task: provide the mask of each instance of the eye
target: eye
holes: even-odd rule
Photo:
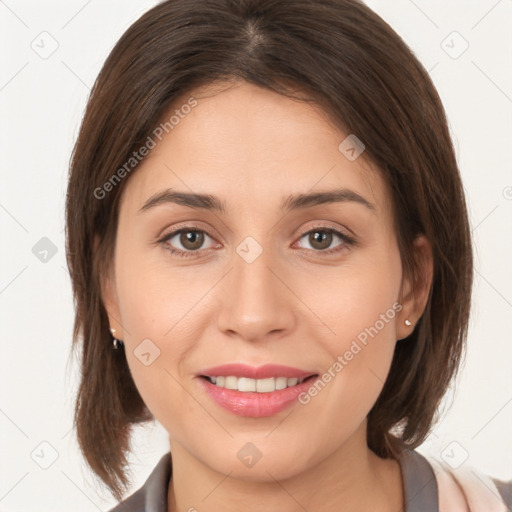
[[[190,227],[186,227],[172,232],[166,235],[160,242],[165,243],[170,252],[179,256],[184,257],[194,256],[202,246],[205,240],[205,236],[211,238],[205,231]],[[176,239],[175,243],[180,244],[182,248],[175,249],[170,242],[174,239]]]
[[[179,257],[188,257],[197,256],[201,249],[207,250],[212,248],[204,248],[205,237],[212,238],[206,231],[192,226],[187,226],[173,231],[162,238],[159,242],[164,244],[166,248],[170,253]],[[324,255],[328,255],[346,250],[352,246],[356,245],[356,240],[350,236],[345,234],[338,230],[327,226],[319,226],[302,234],[299,240],[306,237],[312,248],[307,250]],[[328,249],[335,238],[341,239],[341,243],[334,248]],[[182,247],[175,248],[172,244],[178,244]]]
[[[301,236],[300,239],[305,238],[307,242],[311,245],[314,252],[320,252],[323,254],[330,254],[342,251],[348,248],[356,243],[355,239],[347,235],[336,229],[330,227],[320,226],[308,231]],[[342,243],[335,247],[330,249],[329,248],[335,238],[340,239]]]

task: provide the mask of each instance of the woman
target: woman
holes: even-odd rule
[[[170,447],[143,487],[113,510],[191,511],[244,510],[374,511],[505,510],[511,485],[463,470],[448,470],[413,450],[427,438],[439,404],[461,361],[467,332],[472,281],[472,249],[464,194],[442,104],[428,74],[395,32],[365,5],[354,0],[276,2],[268,0],[167,0],[147,12],[126,31],[109,56],[93,88],[72,159],[67,200],[67,250],[76,303],[74,347],[82,341],[82,376],[75,411],[78,441],[88,463],[120,501],[129,484],[125,471],[132,425],[157,419],[169,433]]]

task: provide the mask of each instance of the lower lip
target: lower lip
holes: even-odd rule
[[[250,392],[243,392],[236,390],[228,389],[214,385],[207,379],[203,377],[199,377],[200,382],[206,392],[218,405],[231,412],[238,415],[248,417],[267,417],[278,413],[286,408],[296,401],[298,396],[309,388],[320,376],[314,376],[297,385],[281,390],[266,393]]]

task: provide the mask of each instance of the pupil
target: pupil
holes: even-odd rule
[[[316,243],[320,242],[320,248],[324,248],[329,246],[330,244],[330,237],[333,235],[324,231],[316,231],[314,232],[313,233],[313,237],[314,243]],[[329,243],[322,245],[322,242],[325,242],[327,239]]]
[[[182,238],[181,243],[187,248],[186,242],[187,244],[191,243],[192,247],[188,246],[189,249],[195,249],[199,248],[202,244],[202,234],[197,231],[188,231],[182,233]]]

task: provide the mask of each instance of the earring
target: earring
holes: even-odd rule
[[[120,346],[124,346],[123,342],[122,341],[117,339],[114,336],[114,332],[115,334],[116,330],[112,328],[110,328],[113,338],[113,348],[117,350]]]
[[[411,326],[412,324],[412,322],[410,320],[406,319],[405,319],[404,323],[406,324],[404,325]]]

